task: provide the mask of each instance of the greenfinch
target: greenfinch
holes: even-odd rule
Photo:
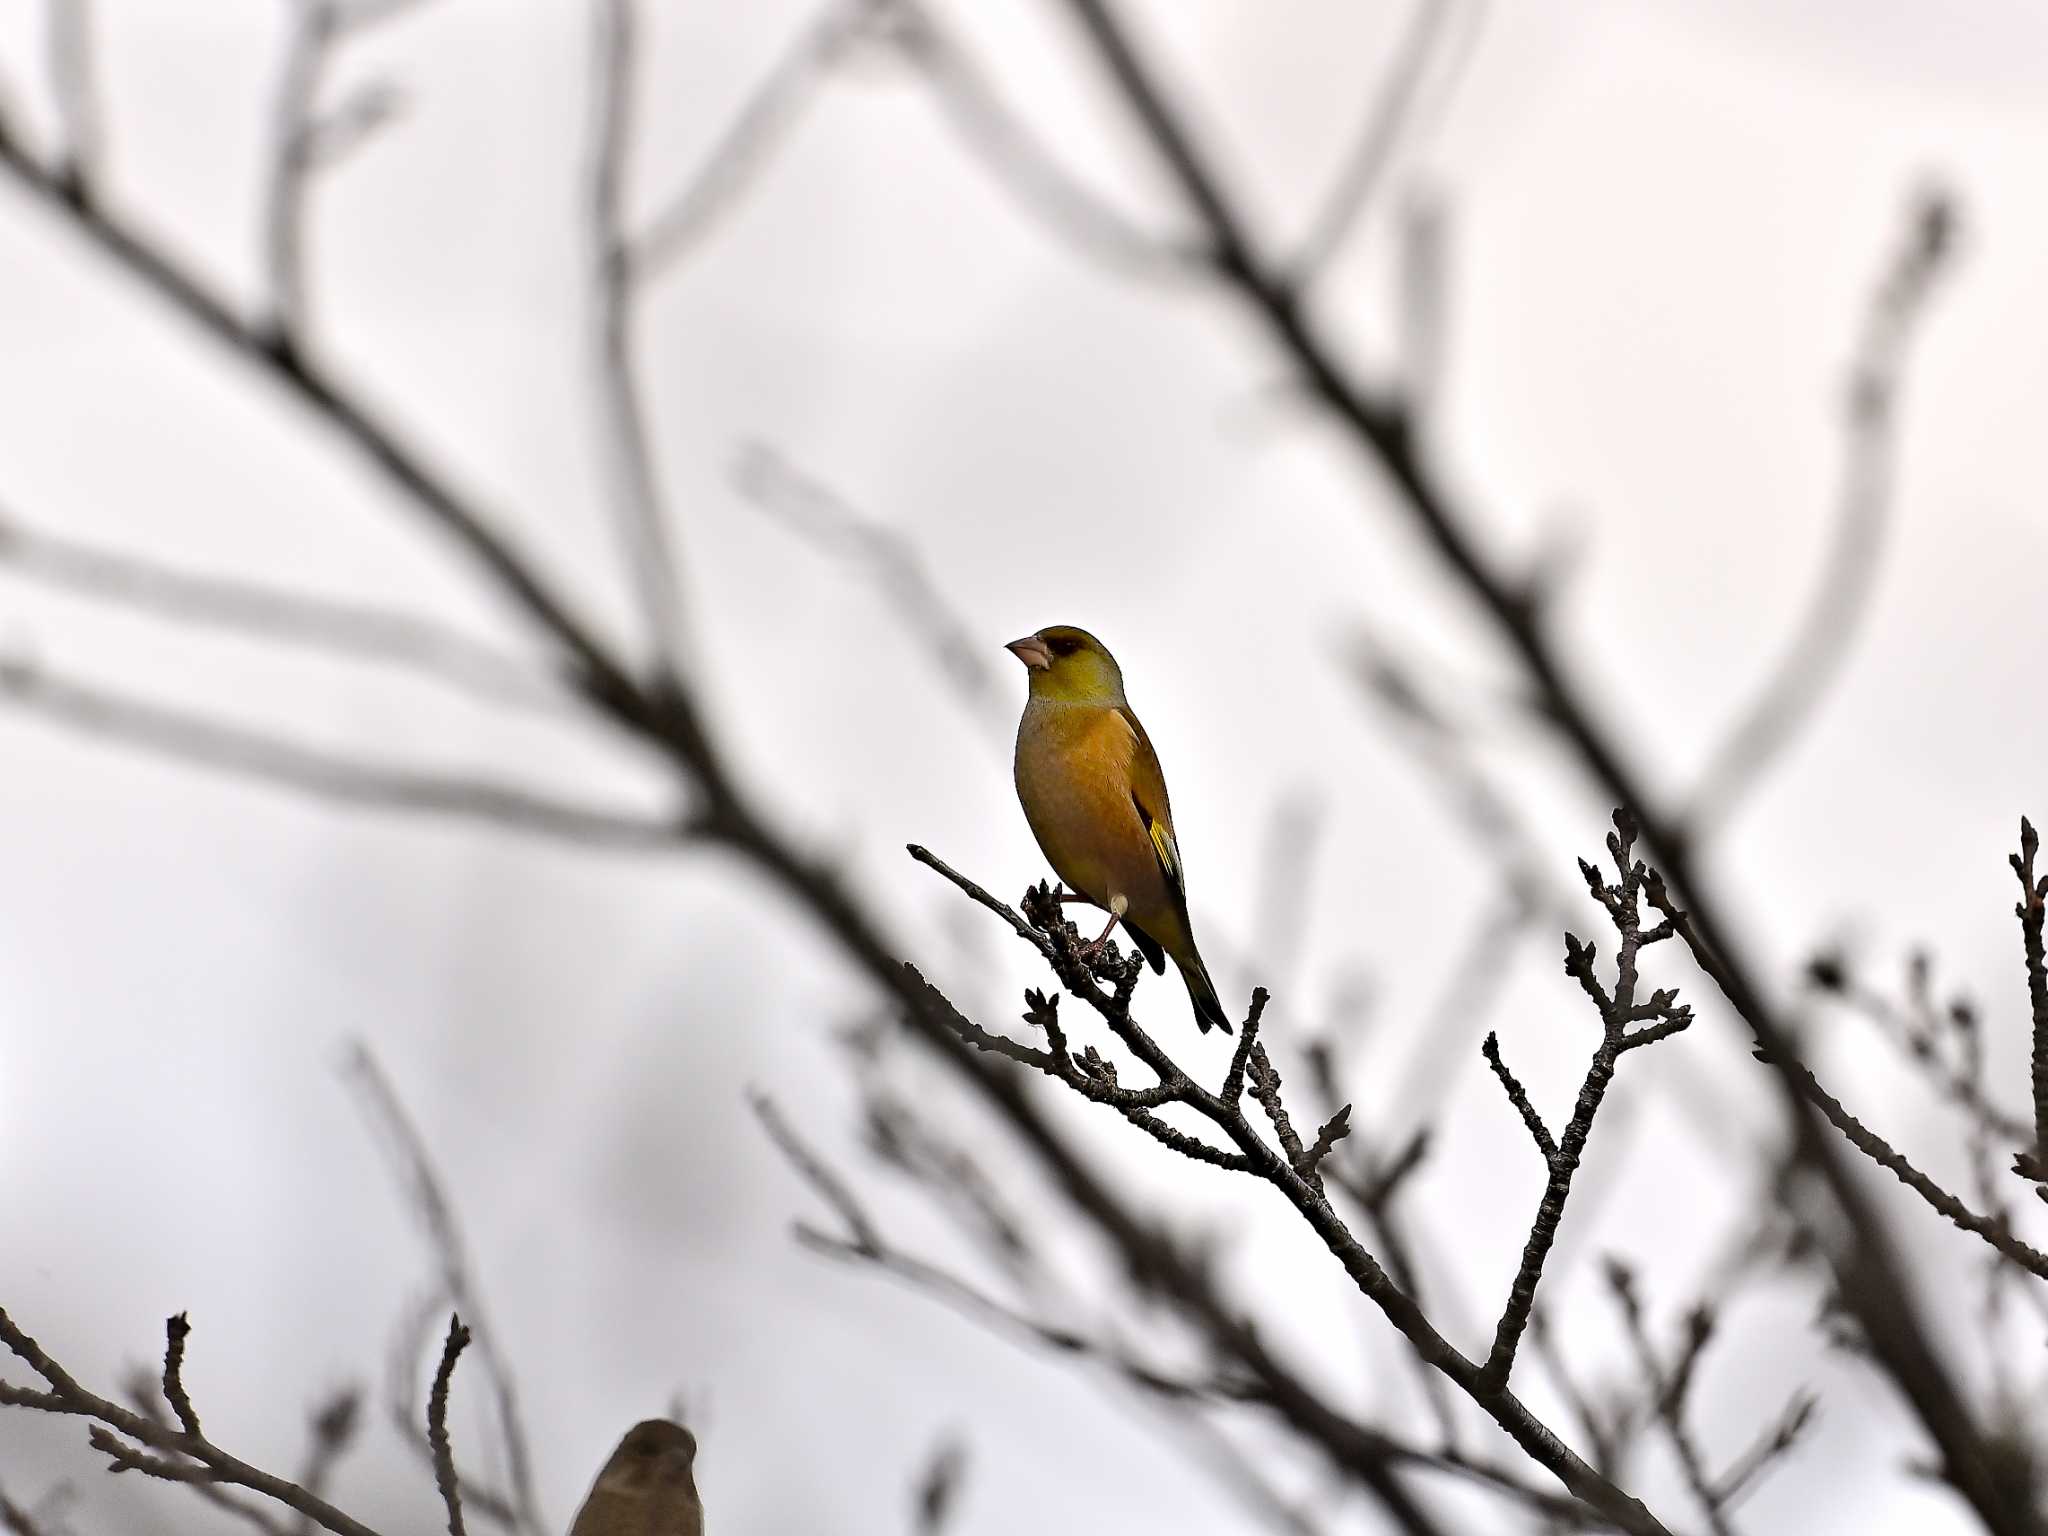
[[[1110,913],[1110,922],[1084,952],[1099,952],[1119,923],[1156,973],[1170,955],[1185,980],[1200,1029],[1232,1028],[1193,938],[1165,781],[1155,751],[1127,701],[1120,669],[1108,650],[1087,631],[1065,625],[1045,628],[1006,646],[1028,668],[1029,692],[1016,741],[1015,784],[1028,824],[1058,878],[1082,899]]]
[[[646,1420],[629,1429],[597,1477],[573,1523],[570,1536],[704,1536],[703,1508],[694,1481],[695,1438],[688,1429],[668,1420]]]

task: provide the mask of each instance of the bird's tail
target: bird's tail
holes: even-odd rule
[[[1206,1033],[1212,1025],[1228,1034],[1232,1032],[1232,1025],[1213,984],[1199,955],[1190,948],[1186,957],[1175,956],[1175,960],[1188,989],[1199,1028]]]

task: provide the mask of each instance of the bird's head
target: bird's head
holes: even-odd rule
[[[695,1437],[689,1430],[671,1420],[644,1420],[627,1432],[601,1475],[598,1487],[609,1493],[642,1496],[655,1495],[666,1488],[693,1487],[693,1465],[697,1447]]]
[[[1100,641],[1083,629],[1057,624],[1012,642],[1006,647],[1027,667],[1031,697],[1061,702],[1115,704],[1124,703],[1123,681],[1117,663]]]

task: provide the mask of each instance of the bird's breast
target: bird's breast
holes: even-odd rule
[[[1060,880],[1104,906],[1115,893],[1135,902],[1148,897],[1159,878],[1150,841],[1133,803],[1130,772],[1136,736],[1117,709],[1034,700],[1026,708],[1018,734],[1015,767],[1017,792],[1035,837]]]

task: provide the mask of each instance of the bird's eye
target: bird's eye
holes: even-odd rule
[[[1071,637],[1063,636],[1050,639],[1047,643],[1049,648],[1056,656],[1070,656],[1076,653],[1080,647],[1078,641]]]

